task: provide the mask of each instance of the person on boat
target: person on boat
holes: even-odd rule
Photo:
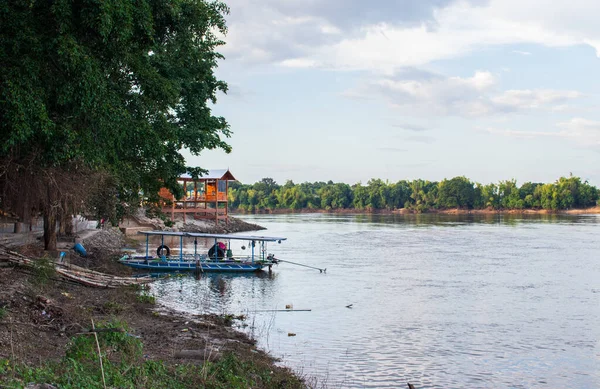
[[[214,259],[215,257],[215,250],[216,252],[216,258],[219,259],[223,259],[225,256],[225,252],[226,246],[223,242],[218,242],[209,249],[208,254],[208,255],[210,259]]]

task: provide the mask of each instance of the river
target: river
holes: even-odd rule
[[[153,292],[164,305],[183,311],[197,313],[229,313],[246,315],[242,330],[257,338],[258,345],[318,386],[333,388],[405,388],[408,381],[418,388],[600,388],[600,215],[557,216],[553,215],[520,216],[510,215],[365,215],[295,214],[244,216],[244,220],[268,227],[261,235],[286,236],[289,240],[268,247],[278,258],[327,269],[325,273],[284,262],[262,275],[206,275],[199,280],[189,277],[160,280],[153,287]],[[271,312],[267,310],[286,309],[286,305],[311,311]]]

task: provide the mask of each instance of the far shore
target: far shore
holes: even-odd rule
[[[555,210],[537,209],[493,209],[489,208],[485,209],[465,209],[457,208],[440,210],[432,209],[422,212],[405,208],[392,210],[386,209],[369,210],[349,209],[337,209],[333,210],[313,209],[303,209],[297,210],[283,209],[263,210],[256,212],[242,212],[238,210],[230,211],[230,214],[240,215],[259,214],[286,214],[309,213],[353,214],[435,214],[458,215],[467,215],[471,214],[476,215],[511,214],[517,215],[521,214],[534,215],[571,215],[594,214],[600,214],[600,206],[580,209]]]

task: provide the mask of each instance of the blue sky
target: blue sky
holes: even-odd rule
[[[553,1],[527,0],[452,1],[448,0],[231,0],[226,43],[220,50],[226,56],[216,73],[231,86],[228,94],[220,96],[213,113],[224,116],[231,125],[233,152],[207,151],[198,156],[187,156],[188,164],[211,168],[229,168],[242,183],[252,183],[269,176],[281,184],[290,179],[296,183],[332,180],[352,184],[378,178],[391,181],[419,178],[437,180],[463,175],[483,184],[513,178],[520,182],[549,182],[571,173],[600,186],[600,25],[597,20],[600,2],[592,0]]]

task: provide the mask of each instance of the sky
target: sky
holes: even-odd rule
[[[464,0],[230,0],[226,44],[219,49],[225,57],[215,73],[230,85],[228,95],[220,95],[212,113],[226,118],[233,133],[227,142],[234,148],[230,154],[217,150],[203,152],[199,157],[186,154],[187,164],[211,169],[228,168],[239,181],[249,185],[267,176],[282,184],[291,179],[294,183],[328,181],[365,184],[375,178],[390,182],[420,178],[435,181],[462,175],[484,184],[515,178],[519,185],[525,182],[552,182],[571,173],[600,187],[600,24],[597,20],[600,4],[597,0]]]

